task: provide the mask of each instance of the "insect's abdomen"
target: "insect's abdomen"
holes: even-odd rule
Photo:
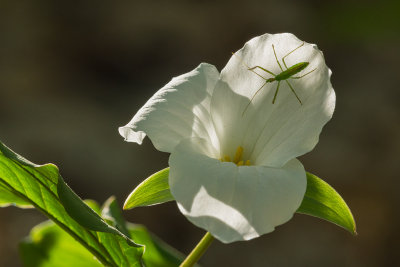
[[[300,62],[290,67],[286,70],[275,76],[275,80],[279,81],[284,80],[285,80],[296,74],[306,68],[309,64],[309,62]]]

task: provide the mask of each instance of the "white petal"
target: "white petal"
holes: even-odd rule
[[[306,176],[302,164],[296,159],[291,160],[282,168],[273,168],[261,166],[243,166],[239,167],[229,162],[222,162],[208,156],[216,153],[215,149],[204,139],[194,138],[184,139],[174,150],[169,159],[170,171],[169,180],[171,191],[177,202],[180,210],[192,223],[208,231],[215,237],[225,243],[242,240],[248,240],[273,231],[275,227],[288,221],[299,207],[304,196],[306,185]],[[199,147],[203,148],[200,152]]]
[[[126,126],[120,127],[119,131],[126,141],[139,143],[140,145],[147,134],[157,149],[166,152],[171,152],[176,145],[183,139],[188,137],[195,136],[205,138],[212,143],[217,142],[214,129],[210,120],[210,101],[212,92],[219,77],[218,71],[213,65],[202,63],[197,68],[190,72],[174,78],[165,86],[154,94]]]
[[[221,80],[216,84],[211,104],[211,113],[218,136],[221,141],[221,153],[231,155],[240,144],[244,149],[244,157],[249,159],[257,165],[262,165],[280,167],[291,159],[308,152],[315,146],[323,126],[332,116],[335,104],[335,94],[330,82],[331,72],[325,64],[322,52],[314,45],[306,43],[287,57],[285,61],[288,67],[301,62],[309,62],[308,66],[302,71],[294,76],[300,76],[316,68],[314,72],[300,79],[289,79],[289,80],[303,104],[301,105],[286,83],[286,81],[281,82],[275,104],[271,104],[277,85],[277,81],[265,85],[250,103],[250,100],[258,89],[264,84],[265,80],[252,72],[246,67],[261,66],[276,74],[281,72],[273,52],[272,45],[273,43],[282,68],[285,68],[281,59],[285,55],[303,43],[291,34],[279,34],[273,35],[267,34],[251,40],[231,58],[227,65],[221,72]],[[256,69],[257,73],[267,78],[274,77],[260,69]]]

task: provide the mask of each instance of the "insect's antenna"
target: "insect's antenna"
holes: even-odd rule
[[[242,118],[244,114],[255,97],[260,91],[268,82],[268,81],[264,82],[263,84],[256,92],[250,100],[248,104],[246,106],[243,112],[242,113]]]
[[[288,68],[285,62],[285,58],[291,54],[298,49],[302,47],[305,43],[304,41],[303,43],[291,51],[283,57],[282,58],[283,63],[287,70],[287,68]]]
[[[266,80],[268,79],[259,74],[250,67],[243,61],[241,57],[237,55],[233,52],[232,51],[232,55],[233,55],[239,59],[239,60],[247,69],[248,70],[252,72],[258,76],[264,79],[265,80]]]
[[[301,42],[303,43],[297,47],[284,56],[282,59],[288,56],[303,46],[304,46],[305,42]]]
[[[250,69],[250,67],[245,63],[241,57],[237,55],[233,52],[232,51],[232,55],[238,58],[241,63],[247,68]]]

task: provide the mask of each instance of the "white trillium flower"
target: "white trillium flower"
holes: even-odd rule
[[[194,224],[208,231],[215,237],[225,243],[242,240],[248,240],[273,231],[275,227],[289,221],[300,205],[304,196],[307,182],[304,166],[295,158],[312,150],[316,144],[323,126],[332,116],[335,104],[335,94],[330,82],[331,72],[325,64],[323,55],[315,45],[306,43],[285,58],[286,67],[290,67],[300,62],[310,62],[296,77],[315,69],[312,73],[300,79],[289,79],[302,104],[298,100],[286,82],[282,81],[274,105],[272,101],[278,81],[268,83],[255,95],[256,91],[265,83],[265,78],[274,77],[258,67],[252,71],[248,67],[260,66],[276,74],[283,72],[275,59],[272,44],[283,69],[282,58],[303,43],[292,34],[266,34],[252,39],[233,55],[220,74],[213,65],[203,63],[191,72],[176,77],[147,101],[127,125],[119,128],[120,134],[128,141],[140,144],[147,134],[158,151],[171,153],[169,161],[170,169],[169,179],[170,189],[182,213]]]

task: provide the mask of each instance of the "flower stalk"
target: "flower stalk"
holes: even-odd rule
[[[197,245],[187,257],[181,264],[180,267],[192,267],[202,256],[211,244],[214,239],[214,237],[208,232],[207,232]]]

